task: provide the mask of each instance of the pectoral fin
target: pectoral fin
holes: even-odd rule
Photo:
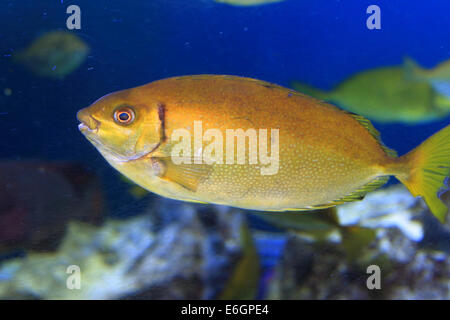
[[[152,165],[160,178],[169,181],[173,182],[191,191],[196,192],[197,188],[200,183],[208,178],[210,173],[211,173],[212,167],[211,165],[201,164],[175,164],[171,157],[166,157],[162,158],[158,157],[159,158],[151,158]]]

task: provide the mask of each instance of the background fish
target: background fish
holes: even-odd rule
[[[219,296],[219,299],[228,300],[232,300],[237,299],[242,300],[255,299],[257,295],[260,276],[260,267],[258,254],[255,247],[252,235],[246,224],[241,227],[241,241],[243,249],[242,256],[241,258],[235,267],[233,272],[227,284]]]
[[[450,99],[438,93],[426,82],[409,81],[405,78],[403,67],[384,67],[358,73],[339,84],[336,88],[330,91],[323,91],[299,82],[293,82],[292,87],[299,91],[313,96],[319,99],[330,101],[349,111],[360,114],[370,119],[382,122],[392,122],[419,123],[426,122],[444,117],[450,113]]]
[[[62,79],[77,69],[86,59],[90,49],[88,45],[80,38],[73,33],[62,31],[53,31],[45,34],[36,39],[29,47],[21,51],[14,57],[17,62],[24,65],[38,75],[44,77],[58,79]]]
[[[429,83],[432,87],[442,95],[450,99],[450,60],[445,61],[441,63],[435,67],[431,69],[425,69],[419,66],[413,59],[406,57],[404,61],[405,76],[409,79],[415,81],[421,81]]]
[[[375,239],[376,233],[374,229],[357,226],[342,226],[335,207],[326,209],[308,212],[301,214],[290,212],[270,213],[266,212],[254,213],[254,215],[283,230],[294,233],[302,237],[319,243],[328,241],[338,243],[347,255],[349,259],[353,259],[361,254],[362,250],[366,249],[370,242]]]
[[[280,2],[285,0],[214,0],[214,1],[219,3],[223,3],[236,6],[254,6]]]
[[[269,83],[252,79],[230,76],[200,75],[165,79],[139,87],[110,94],[97,101],[89,107],[78,112],[79,129],[113,167],[141,186],[155,193],[174,199],[197,202],[206,202],[264,211],[309,210],[331,207],[344,202],[359,200],[368,192],[384,184],[390,175],[394,175],[407,186],[414,196],[422,195],[432,211],[442,222],[447,212],[447,208],[438,197],[438,193],[450,171],[450,125],[443,129],[407,155],[399,158],[380,142],[378,133],[368,120],[288,89]],[[175,130],[182,128],[192,132],[194,121],[203,121],[204,130],[211,128],[223,132],[227,129],[278,128],[280,132],[279,151],[279,171],[273,175],[262,175],[258,164],[175,164],[170,156],[175,143],[170,138]],[[208,142],[192,150],[192,155],[201,154]]]

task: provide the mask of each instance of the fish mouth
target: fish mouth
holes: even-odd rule
[[[100,125],[100,122],[90,115],[86,109],[83,109],[77,112],[77,119],[81,122],[78,126],[79,130],[83,133],[88,132],[93,133],[97,133]]]
[[[100,138],[97,133],[98,133],[101,122],[94,118],[86,108],[81,110],[77,114],[77,118],[80,122],[78,126],[80,131],[104,156],[113,160],[116,162],[130,162],[143,159],[147,157],[160,147],[161,142],[156,143],[155,145],[148,149],[140,152],[136,152],[132,155],[127,156],[119,153],[113,148],[102,142]],[[136,149],[136,146],[133,147]]]

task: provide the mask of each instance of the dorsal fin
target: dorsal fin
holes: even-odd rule
[[[372,124],[368,119],[360,115],[345,110],[341,110],[346,113],[352,117],[360,123],[377,141],[388,156],[393,157],[397,157],[397,152],[394,150],[387,147],[381,140],[380,134],[379,132]]]
[[[250,83],[254,84],[270,89],[277,89],[285,91],[290,95],[293,95],[310,98],[310,97],[300,92],[281,86],[277,84],[261,80],[245,77],[229,75],[223,75],[205,74],[196,75],[186,76],[175,77],[174,79],[179,80],[183,80],[187,78],[194,80],[209,80],[214,79],[229,80],[235,82]]]

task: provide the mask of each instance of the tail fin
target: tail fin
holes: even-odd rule
[[[425,70],[418,65],[414,60],[408,57],[406,57],[405,56],[403,65],[404,75],[407,80],[418,81],[427,81],[426,75],[425,74]]]
[[[409,190],[415,196],[422,196],[432,213],[442,222],[444,222],[448,209],[445,204],[441,201],[440,196],[443,192],[449,189],[450,163],[450,125],[432,136],[411,152],[399,158],[399,167],[395,175]]]
[[[306,84],[294,81],[293,83],[292,81],[291,87],[295,90],[321,100],[327,100],[329,97],[329,93],[325,91],[318,89]]]
[[[444,95],[438,94],[437,93],[434,97],[434,104],[436,107],[438,109],[442,111],[442,115],[443,117],[447,115],[448,114],[448,110],[450,110],[450,92],[448,97]]]

